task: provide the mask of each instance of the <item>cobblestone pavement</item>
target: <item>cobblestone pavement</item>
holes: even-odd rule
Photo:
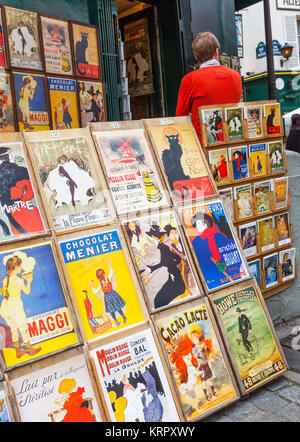
[[[296,350],[292,348],[292,337],[291,333],[295,326],[300,325],[300,318],[295,321],[291,321],[290,324],[276,330],[288,363],[289,369],[284,375],[272,382],[253,392],[243,399],[231,406],[226,408],[204,420],[206,422],[300,422],[300,349]]]

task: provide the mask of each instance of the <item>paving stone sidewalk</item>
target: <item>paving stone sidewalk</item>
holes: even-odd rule
[[[300,350],[295,350],[292,345],[293,335],[296,326],[300,326],[300,318],[280,327],[276,328],[276,331],[286,357],[290,369],[282,376],[276,380],[253,392],[247,397],[211,416],[204,420],[206,422],[300,422]]]

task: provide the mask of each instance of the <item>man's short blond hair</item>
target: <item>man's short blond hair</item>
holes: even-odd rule
[[[209,60],[210,60],[214,57],[216,50],[220,48],[219,42],[215,35],[210,32],[201,32],[196,35],[193,41],[192,45],[192,49],[195,57],[200,64],[204,63]]]

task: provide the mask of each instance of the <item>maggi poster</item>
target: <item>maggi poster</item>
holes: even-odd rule
[[[55,78],[48,78],[49,89],[51,109],[53,128],[56,130],[80,128],[79,127],[78,111],[76,93],[76,81],[71,79]]]
[[[122,248],[117,229],[89,236],[75,238],[67,241],[60,242],[63,257],[72,287],[86,337],[89,341],[98,337],[140,322],[144,319],[136,292]]]

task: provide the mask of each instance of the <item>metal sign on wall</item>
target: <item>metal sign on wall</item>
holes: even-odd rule
[[[277,9],[291,10],[295,10],[300,11],[300,0],[277,0]]]

